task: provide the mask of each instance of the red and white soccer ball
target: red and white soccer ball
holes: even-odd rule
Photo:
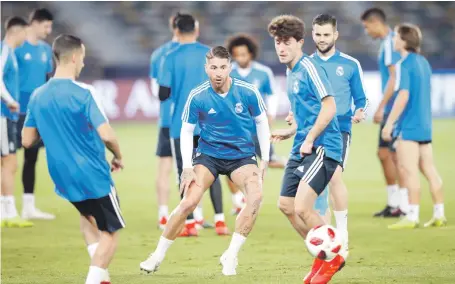
[[[342,248],[342,239],[338,230],[330,225],[322,225],[314,228],[310,230],[305,241],[308,250],[311,255],[320,259],[329,261],[336,257],[338,253]]]

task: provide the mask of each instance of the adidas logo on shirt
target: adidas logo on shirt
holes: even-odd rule
[[[208,114],[215,114],[216,112],[212,107],[208,112]]]
[[[304,166],[299,166],[297,169],[298,171],[303,172],[304,170]]]

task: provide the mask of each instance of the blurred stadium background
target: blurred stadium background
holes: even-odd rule
[[[338,18],[340,35],[336,46],[342,51],[358,59],[364,68],[367,93],[374,110],[381,96],[380,83],[376,62],[380,42],[370,39],[364,32],[359,18],[361,13],[368,8],[378,6],[386,12],[390,26],[402,22],[410,22],[420,26],[424,35],[423,54],[428,57],[434,70],[433,113],[437,116],[455,116],[455,92],[451,86],[455,79],[455,2],[286,2],[198,2],[194,1],[182,2],[82,2],[71,1],[39,2],[2,1],[1,6],[2,24],[10,15],[20,15],[26,17],[34,8],[41,7],[47,8],[53,12],[55,17],[53,33],[49,40],[61,33],[74,33],[83,39],[87,47],[86,66],[82,73],[82,80],[93,83],[103,96],[107,114],[113,120],[123,120],[127,119],[146,120],[156,119],[159,110],[158,101],[150,92],[148,77],[150,55],[153,50],[170,39],[168,24],[168,17],[178,11],[189,12],[196,16],[200,23],[200,41],[211,46],[224,44],[229,36],[239,32],[251,33],[260,43],[259,61],[271,67],[275,73],[280,91],[279,95],[283,96],[285,68],[278,63],[273,43],[267,32],[267,25],[271,18],[280,14],[291,13],[301,17],[305,21],[307,33],[304,49],[306,53],[312,53],[315,49],[311,37],[311,21],[316,14],[326,12],[331,13]],[[287,110],[287,100],[283,99],[278,109],[279,114],[284,114]]]

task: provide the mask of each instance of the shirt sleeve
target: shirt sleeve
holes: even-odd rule
[[[407,90],[409,91],[410,87],[410,83],[409,72],[405,67],[404,68],[401,62],[399,62],[396,66],[396,78],[394,91]]]
[[[258,90],[255,86],[252,86],[251,91],[249,91],[248,102],[248,109],[250,113],[253,117],[256,117],[260,115],[267,110],[266,106],[263,100],[261,95]]]
[[[150,68],[149,77],[152,78],[158,79],[158,71],[160,67],[160,60],[158,60],[158,52],[156,51],[154,52],[153,52],[150,58]]]
[[[354,67],[354,71],[352,76],[350,80],[350,85],[351,93],[353,97],[354,100],[355,110],[362,109],[365,113],[368,106],[368,100],[366,96],[365,88],[363,80],[363,71],[361,66],[359,62],[357,61],[355,66]]]
[[[53,62],[53,55],[52,50],[50,46],[46,46],[47,55],[48,61],[47,63],[48,67],[47,65],[48,70],[47,68],[47,73],[49,73],[53,72],[54,67]]]
[[[32,109],[33,107],[33,96],[29,103],[27,108],[26,117],[24,123],[24,127],[37,128],[36,122],[34,116]]]
[[[190,93],[188,101],[186,102],[182,116],[182,121],[191,124],[196,124],[198,121],[200,109],[199,108],[197,100]]]
[[[333,96],[333,93],[331,85],[328,79],[327,75],[322,67],[311,62],[308,58],[304,58],[301,62],[306,69],[306,74],[309,88],[317,98],[320,102],[324,98],[328,96]]]
[[[399,53],[393,49],[393,45],[392,40],[393,39],[389,38],[384,42],[384,65],[387,66],[395,65],[400,59],[401,57]]]
[[[101,125],[109,121],[106,115],[102,106],[100,98],[99,98],[95,92],[93,87],[88,90],[89,94],[86,107],[86,117],[90,124],[94,126],[95,130],[96,129]]]
[[[262,89],[263,94],[267,96],[277,94],[277,90],[275,78],[272,70],[271,69],[267,69],[266,71],[266,75],[267,75],[264,83],[263,90]]]
[[[173,83],[172,80],[173,69],[172,58],[169,56],[167,56],[161,60],[161,62],[160,66],[158,70],[160,71],[158,75],[158,85],[166,87],[171,88]]]
[[[10,60],[9,59],[8,48],[3,46],[2,45],[0,64],[0,87],[1,99],[5,101],[7,103],[12,103],[15,101],[13,97],[11,95],[6,87],[4,80],[5,71],[7,70],[8,66]]]

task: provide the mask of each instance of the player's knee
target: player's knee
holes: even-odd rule
[[[2,171],[5,171],[6,173],[11,175],[12,173],[13,175],[16,173],[17,169],[17,163],[16,159],[6,159],[8,160],[4,160],[2,164]]]
[[[294,208],[295,214],[299,216],[300,218],[304,220],[308,218],[311,214],[313,209],[299,204],[296,204]]]
[[[377,154],[377,155],[380,160],[381,161],[385,161],[390,158],[390,150],[389,152],[388,148],[379,148]]]
[[[278,207],[283,214],[287,216],[292,216],[294,213],[294,203],[292,202],[286,201],[280,198],[278,202]]]
[[[186,216],[188,215],[195,210],[199,202],[193,199],[189,199],[185,198],[186,199],[182,200],[179,206],[179,207],[181,214],[185,215]]]

